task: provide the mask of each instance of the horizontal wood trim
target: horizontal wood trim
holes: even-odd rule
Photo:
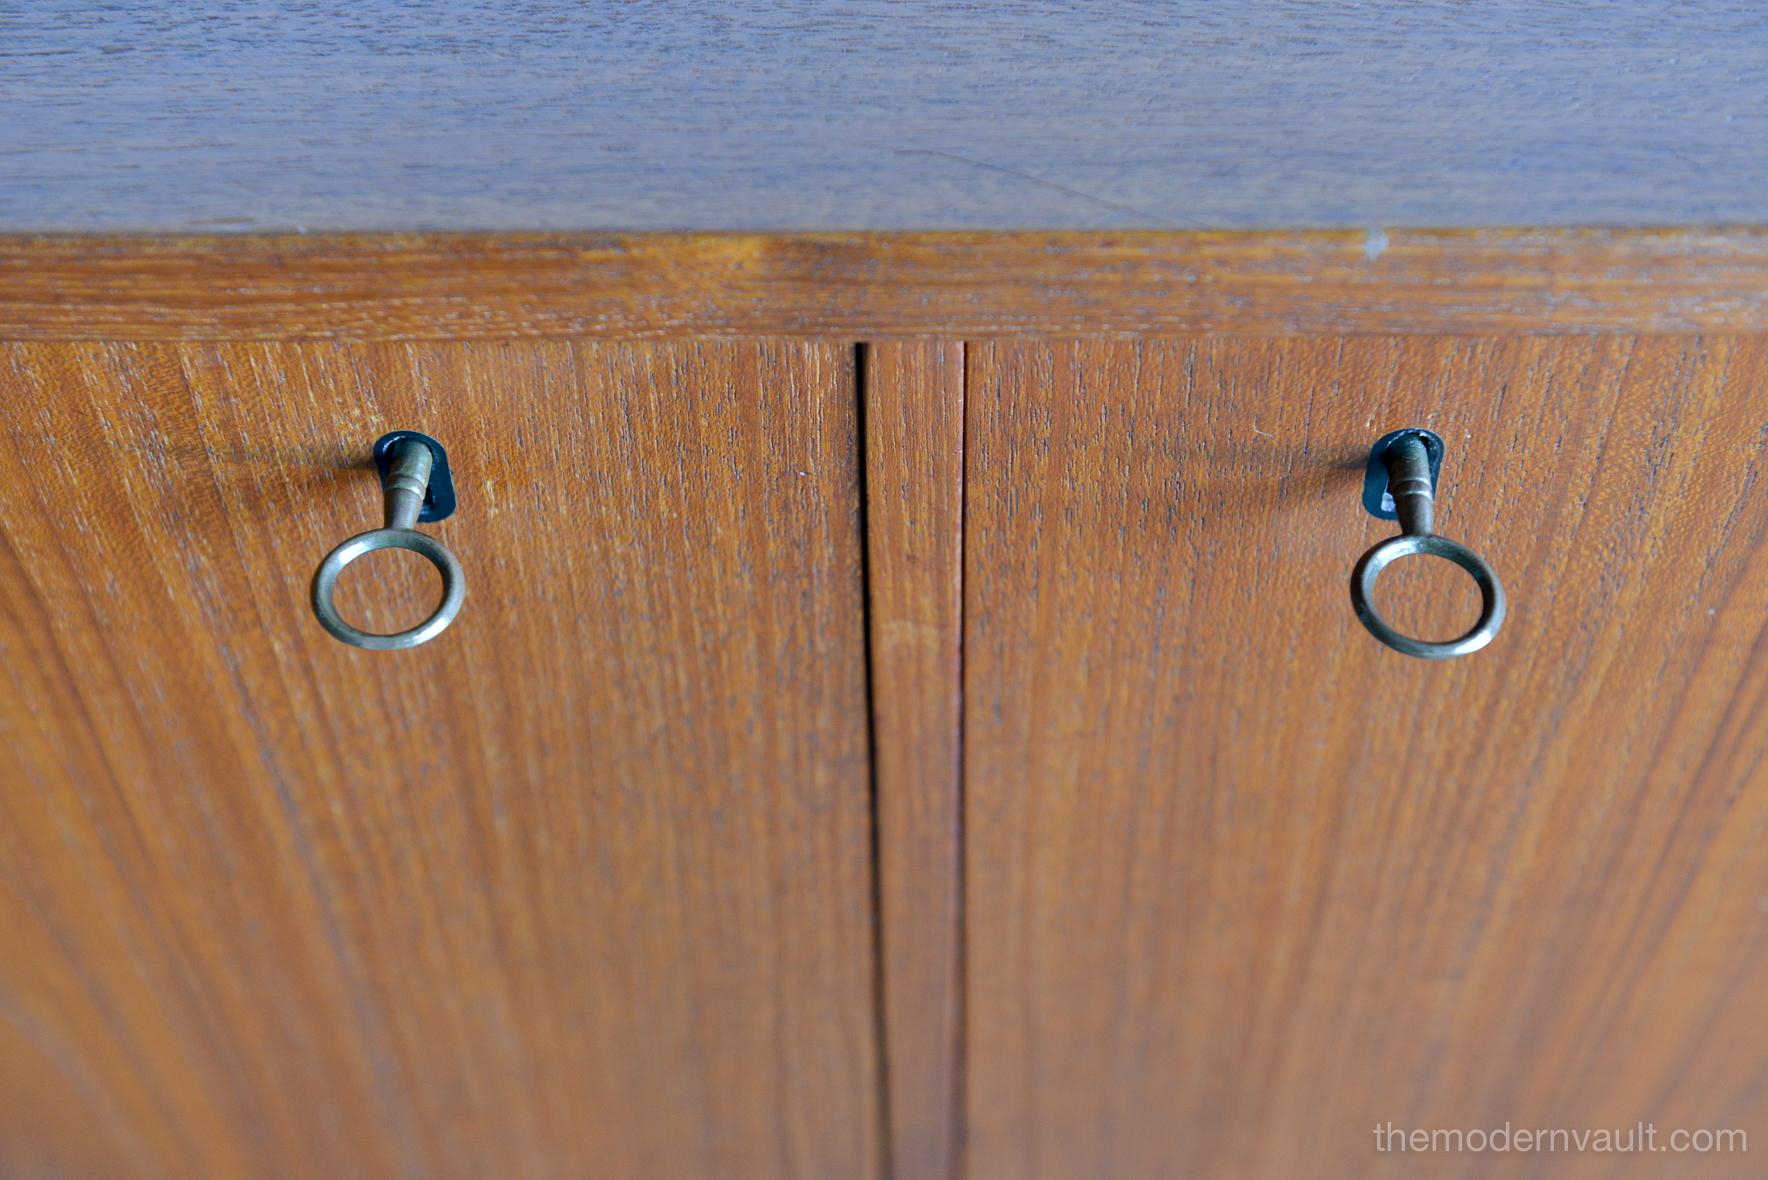
[[[1747,331],[1768,328],[1768,230],[1117,233],[678,235],[422,235],[154,237],[0,236],[0,339],[212,339],[754,336],[1048,335],[1185,333],[1565,333]]]

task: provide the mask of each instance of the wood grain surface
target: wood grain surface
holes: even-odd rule
[[[72,230],[461,229],[943,229],[1715,224],[1768,222],[1768,27],[1756,5],[1729,0],[1603,3],[1305,0],[1130,0],[1110,5],[936,0],[742,0],[736,3],[449,0],[422,5],[152,0],[116,5],[34,0],[0,4],[0,228]]]
[[[867,1177],[879,1174],[880,1146],[855,385],[852,348],[830,344],[8,345],[0,354],[9,423],[0,472],[0,1175],[93,1177]],[[462,508],[435,530],[464,561],[470,594],[454,628],[415,652],[361,653],[327,638],[307,612],[307,582],[319,558],[343,536],[380,522],[368,444],[396,425],[426,429],[450,447]],[[395,580],[380,621],[422,611]],[[377,586],[373,576],[354,588],[360,614]]]
[[[1602,339],[1387,338],[970,343],[967,351],[965,733],[969,1176],[974,1180],[1050,1177],[1757,1176],[1768,1128],[1768,534],[1768,342],[1716,336]],[[1348,607],[1347,575],[1358,554],[1393,528],[1360,508],[1361,465],[1377,435],[1408,424],[1434,427],[1448,442],[1438,528],[1488,556],[1511,591],[1512,616],[1491,649],[1444,665],[1410,660],[1377,645]],[[1671,1130],[1744,1129],[1749,1155],[1381,1154],[1374,1128],[1630,1128],[1638,1119]],[[1448,629],[1466,597],[1427,601],[1428,579],[1388,595],[1414,626]]]
[[[882,992],[891,1170],[894,1180],[955,1180],[962,1007],[960,944],[962,535],[964,346],[960,341],[932,341],[874,344],[863,349],[869,654],[882,956]]]
[[[730,336],[846,337],[1149,334],[1208,331],[1263,334],[1748,331],[1768,330],[1768,231],[1683,231],[1128,233],[696,235],[412,235],[155,238],[62,236],[0,238],[0,339],[371,339]]]

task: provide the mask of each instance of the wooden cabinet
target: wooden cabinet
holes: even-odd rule
[[[1653,1155],[1409,1155],[1377,1149],[1374,1128],[1737,1129],[1768,1150],[1768,499],[1768,239],[1747,234],[1394,235],[1378,264],[1360,234],[793,238],[0,240],[0,388],[9,410],[0,493],[0,1175],[1054,1178],[1656,1174]],[[1370,443],[1396,426],[1429,426],[1448,443],[1437,518],[1503,574],[1512,613],[1490,649],[1446,664],[1404,659],[1361,630],[1345,593],[1352,562],[1391,528],[1361,506]],[[308,578],[331,545],[380,521],[370,443],[396,426],[428,431],[448,445],[461,508],[434,529],[465,563],[470,596],[450,631],[410,652],[358,652],[327,637],[308,612]],[[1407,561],[1384,576],[1382,608],[1424,634],[1464,626],[1475,599],[1460,573]],[[378,554],[346,574],[344,610],[380,630],[413,622],[434,590],[426,571]],[[1750,1153],[1713,1151],[1692,1175],[1750,1175]]]
[[[1760,337],[1206,339],[990,344],[969,349],[964,673],[969,1176],[981,1178],[1432,1174],[1612,1174],[1619,1156],[1383,1158],[1373,1128],[1585,1128],[1761,1126],[1767,1045],[1768,667],[1768,501],[1759,490],[1768,469],[1768,348]],[[1374,644],[1349,612],[1343,586],[1351,560],[1392,527],[1360,510],[1363,455],[1387,425],[1429,424],[1448,442],[1438,522],[1502,570],[1514,609],[1492,649],[1445,665],[1409,660]],[[1383,606],[1422,635],[1458,633],[1476,610],[1467,578],[1397,565]],[[1713,1174],[1747,1174],[1741,1154],[1700,1161]]]
[[[0,701],[0,997],[0,1173],[23,1176],[872,1176],[879,1159],[860,486],[853,349],[795,342],[313,344],[21,344],[5,348],[0,370],[12,428],[0,465],[0,643],[8,673]],[[383,429],[417,422],[448,442],[468,509],[435,529],[469,564],[469,614],[441,640],[409,652],[362,653],[331,640],[307,614],[307,583],[319,554],[379,517],[378,489],[364,449]],[[377,555],[352,568],[348,608],[384,629],[422,614],[422,581],[387,581]]]

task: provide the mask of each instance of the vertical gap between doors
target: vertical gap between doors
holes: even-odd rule
[[[956,669],[956,797],[954,810],[956,829],[954,922],[955,926],[955,1009],[952,1052],[952,1119],[951,1180],[962,1180],[968,1173],[967,1089],[968,1085],[967,1032],[969,1016],[967,842],[966,705],[966,662],[969,605],[967,556],[971,402],[970,396],[969,341],[957,342],[960,402],[957,565],[958,571]]]
[[[901,378],[872,368],[877,357],[871,344],[856,344],[853,358],[857,401],[863,626],[865,639],[873,968],[873,1026],[876,1039],[880,1165],[888,1180],[957,1180],[965,1174],[967,1069],[966,886],[963,683],[967,597],[965,572],[968,431],[968,346],[961,340],[944,341],[938,371],[915,379],[934,382],[933,397],[941,396],[955,364],[957,404],[888,406],[872,400],[897,392],[880,382]],[[956,511],[937,513],[938,528],[957,530],[938,535],[947,557],[935,566],[949,578],[955,560],[955,600],[942,625],[953,629],[947,676],[930,689],[950,703],[950,765],[939,789],[948,790],[949,857],[936,896],[948,899],[938,952],[945,971],[946,1008],[940,1014],[910,1003],[906,1019],[939,1020],[944,1029],[943,1109],[942,1152],[930,1157],[923,1141],[899,1142],[899,1118],[907,1118],[914,1136],[925,1130],[922,1103],[933,1095],[902,1095],[894,1088],[925,1071],[919,1031],[910,1030],[912,1060],[895,1060],[891,1035],[900,1039],[906,1030],[892,1027],[892,1014],[905,1019],[904,1010],[893,1006],[892,987],[904,984],[893,976],[892,943],[915,929],[930,936],[925,914],[899,915],[893,929],[888,898],[902,899],[902,882],[886,878],[887,871],[903,869],[901,850],[885,842],[913,836],[885,823],[903,801],[882,792],[913,790],[917,784],[892,781],[881,771],[880,742],[902,742],[906,735],[880,723],[880,703],[889,692],[901,692],[900,677],[892,684],[891,650],[877,647],[891,620],[879,615],[900,608],[900,585],[875,579],[902,579],[902,567],[887,554],[873,558],[874,527],[892,533],[887,513],[911,510],[908,506],[872,500],[890,489],[873,485],[874,446],[899,446],[895,428],[882,425],[885,412],[947,413],[956,408],[956,456],[944,449],[924,457],[937,479],[955,479]],[[901,475],[899,454],[879,470]],[[950,419],[942,416],[939,437],[949,439]]]
[[[883,898],[876,689],[873,635],[873,588],[870,549],[870,502],[867,418],[869,347],[864,343],[857,343],[853,355],[859,508],[858,523],[865,667],[870,876],[873,971],[873,1030],[877,1068],[877,1112],[881,1177],[892,1180],[894,1172],[886,1002],[886,953]]]

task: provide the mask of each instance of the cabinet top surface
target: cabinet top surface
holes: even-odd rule
[[[1674,5],[1239,3],[999,6],[872,0],[511,6],[463,0],[422,7],[189,3],[96,7],[57,2],[0,8],[0,231],[1116,229],[1691,225],[1768,222],[1768,26],[1747,6],[1712,0]]]

